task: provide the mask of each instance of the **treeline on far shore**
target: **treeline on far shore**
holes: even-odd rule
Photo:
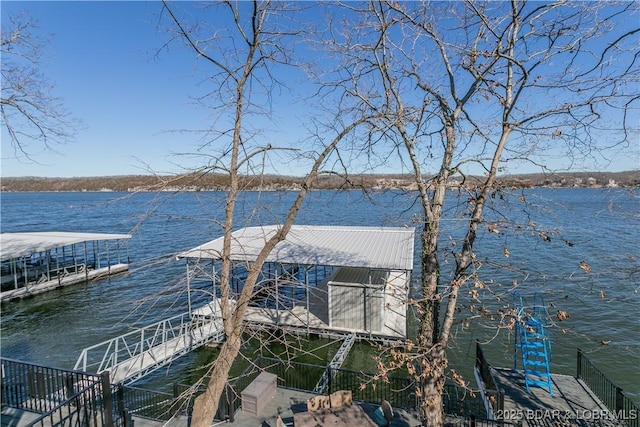
[[[58,178],[30,177],[7,177],[1,179],[1,192],[36,192],[107,191],[126,192],[149,191],[216,191],[228,189],[228,176],[211,174],[210,175],[156,176],[146,175]],[[500,176],[498,186],[510,188],[549,187],[640,187],[640,171],[628,171],[626,172],[576,172]],[[317,177],[313,185],[313,189],[386,189],[399,188],[407,190],[415,189],[415,182],[411,175],[393,175],[362,175],[342,176],[334,175]],[[302,178],[272,175],[242,176],[240,186],[244,190],[294,190],[301,187]],[[452,188],[463,187],[472,189],[481,178],[472,176],[463,179],[459,176],[449,181]]]

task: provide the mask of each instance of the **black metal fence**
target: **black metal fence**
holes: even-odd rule
[[[581,349],[577,349],[577,378],[582,379],[596,395],[618,419],[623,421],[630,427],[640,427],[640,408],[625,394],[621,388],[617,386],[602,373],[586,356]]]
[[[167,421],[182,409],[181,404],[172,393],[151,390],[128,386],[117,386],[114,393],[114,399],[116,403],[117,410],[130,416],[134,415],[155,420]]]
[[[336,369],[328,367],[294,362],[288,362],[277,359],[267,358],[260,358],[255,361],[255,376],[258,372],[257,368],[275,374],[278,378],[278,386],[282,388],[311,392],[323,376],[327,376],[327,388],[323,393],[330,394],[339,390],[351,390],[354,400],[368,403],[379,404],[383,399],[388,401],[393,407],[413,410],[417,408],[418,402],[413,381],[407,377],[394,377],[343,369]],[[479,393],[464,389],[454,384],[446,383],[443,397],[445,413],[450,415],[469,416],[474,416],[480,419],[486,417],[484,404]]]
[[[504,391],[498,388],[491,372],[491,366],[485,357],[479,342],[476,341],[476,354],[475,367],[480,377],[484,384],[486,397],[489,402],[494,413],[500,413],[504,408]],[[486,418],[492,418],[489,413]]]
[[[194,397],[204,390],[194,390],[182,385],[174,385],[173,392],[162,392],[121,385],[111,387],[108,375],[94,375],[81,372],[64,370],[0,358],[2,362],[2,405],[44,414],[31,424],[35,426],[58,425],[74,427],[87,426],[112,426],[127,427],[131,421],[131,416],[167,421],[177,415],[184,416],[188,425]],[[384,398],[395,408],[416,409],[418,403],[414,386],[410,378],[388,377],[355,371],[268,358],[259,358],[240,375],[227,384],[220,401],[215,419],[234,421],[234,415],[241,407],[241,392],[263,371],[275,374],[278,378],[278,387],[312,393],[318,381],[326,375],[327,386],[322,393],[329,394],[338,390],[351,390],[354,400],[378,405]],[[457,420],[453,425],[467,425],[490,426],[507,424],[487,423],[483,403],[479,393],[472,393],[453,384],[446,384],[443,398],[445,413]]]
[[[499,427],[516,426],[521,427],[523,422],[519,421],[515,422],[499,420],[478,419],[472,416],[469,417],[462,417],[458,418],[452,417],[447,417],[445,421],[445,427]]]
[[[2,358],[0,362],[2,367],[1,392],[1,399],[2,405],[30,412],[43,414],[28,425],[33,426],[57,425],[72,426],[103,425],[110,426],[118,423],[113,416],[113,403],[108,374],[102,375],[96,375],[75,371],[70,371]]]

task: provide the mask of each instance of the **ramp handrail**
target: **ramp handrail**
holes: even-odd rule
[[[199,317],[194,318],[187,312],[160,321],[151,325],[146,326],[83,349],[73,369],[86,372],[90,370],[99,373],[109,370],[126,360],[130,359],[161,345],[165,344],[171,340],[177,339],[191,334],[194,330],[207,324],[215,323],[216,319]],[[205,341],[212,337],[205,337]]]
[[[325,370],[322,376],[314,388],[312,393],[320,394],[324,393],[329,384],[329,379],[330,371],[340,369],[342,365],[353,345],[356,339],[356,334],[354,332],[345,339],[332,360]]]

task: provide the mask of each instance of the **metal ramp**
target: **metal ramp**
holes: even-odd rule
[[[329,380],[329,372],[332,370],[339,369],[342,365],[354,343],[356,339],[356,334],[352,333],[345,339],[320,379],[314,388],[313,393],[319,394],[323,394],[328,386]]]
[[[531,386],[546,388],[551,396],[553,396],[553,390],[549,364],[552,355],[551,350],[551,341],[546,322],[547,316],[546,308],[542,297],[534,294],[532,306],[525,306],[523,298],[515,292],[514,296],[516,333],[514,345],[514,371],[517,365],[517,354],[520,350],[526,389],[529,394]]]
[[[170,363],[177,358],[199,347],[211,342],[222,342],[224,338],[224,332],[220,320],[213,318],[191,317],[190,313],[184,313],[138,329],[84,349],[74,366],[74,370],[101,372],[109,371],[111,384],[132,382],[165,365]]]

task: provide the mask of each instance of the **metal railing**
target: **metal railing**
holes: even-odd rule
[[[486,418],[493,419],[495,413],[500,412],[504,409],[504,400],[505,394],[504,390],[499,389],[491,372],[491,367],[484,355],[480,343],[476,340],[476,353],[475,368],[484,385],[484,398],[489,406],[485,405]]]
[[[37,426],[51,425],[88,426],[127,426],[131,416],[167,421],[181,415],[189,419],[195,396],[204,390],[187,390],[188,386],[174,385],[173,393],[148,390],[119,384],[110,388],[108,372],[100,375],[42,367],[21,362],[3,360],[2,405],[44,414],[30,425]],[[410,378],[390,377],[383,378],[379,375],[310,364],[260,357],[239,376],[229,382],[223,392],[215,419],[233,421],[235,413],[241,408],[241,393],[263,370],[278,376],[278,387],[312,393],[319,379],[326,375],[327,385],[325,392],[329,394],[338,390],[351,390],[355,401],[378,404],[384,399],[397,408],[416,409],[418,403],[413,382]],[[453,384],[446,384],[443,397],[445,413],[459,417],[477,417],[479,425],[483,425],[484,409],[479,394],[473,395]]]
[[[145,389],[130,386],[118,385],[114,394],[114,399],[121,412],[140,417],[156,420],[167,421],[174,417],[183,408],[177,400],[177,396],[171,393]]]
[[[336,369],[341,368],[342,365],[354,343],[357,335],[353,333],[346,338],[343,342],[341,346],[336,353],[332,360],[329,364],[328,368]],[[328,386],[329,380],[328,376],[332,369],[326,369],[324,374],[313,389],[314,393],[322,394]]]
[[[630,427],[640,427],[640,407],[626,395],[621,388],[617,386],[600,371],[587,357],[580,348],[577,351],[577,372],[576,377],[583,380],[594,393],[619,420],[623,421]]]
[[[241,408],[241,398],[240,391],[247,387],[257,376],[258,372],[254,374],[247,375],[243,374],[227,383],[220,397],[217,410],[214,416],[214,421],[223,421],[234,422],[235,415]],[[172,412],[164,412],[165,415],[180,413],[190,418],[193,408],[194,398],[206,390],[202,387],[195,389],[187,385],[175,383],[173,389],[173,404],[171,408]],[[134,414],[152,418],[152,408],[147,408],[143,414],[134,409]],[[167,418],[163,418],[164,421],[172,417]]]
[[[1,391],[2,406],[42,414],[27,425],[32,426],[59,425],[70,426],[111,426],[118,421],[114,415],[108,374],[94,375],[81,372],[65,370],[3,358],[0,360],[2,368]]]
[[[75,370],[89,371],[98,373],[112,370],[122,363],[139,358],[138,366],[123,374],[112,373],[112,381],[116,383],[139,378],[196,348],[212,341],[221,341],[225,334],[214,318],[191,318],[190,313],[184,313],[138,329],[84,349],[74,366]],[[144,354],[149,354],[149,359],[153,359],[153,363],[143,363],[141,359]],[[163,355],[160,359],[154,354],[154,350]]]
[[[255,366],[265,371],[275,374],[278,378],[278,387],[308,392],[312,393],[315,385],[325,375],[327,379],[327,387],[324,394],[330,394],[339,390],[351,390],[354,401],[378,404],[383,400],[387,400],[393,407],[413,410],[417,408],[418,403],[413,380],[407,377],[383,377],[377,374],[328,367],[295,362],[288,362],[277,359],[261,357],[254,362]],[[453,415],[473,415],[479,418],[485,418],[484,404],[478,392],[472,393],[453,384],[446,383],[443,397],[445,413]]]
[[[513,422],[509,421],[497,420],[480,419],[473,416],[468,417],[462,417],[458,418],[452,417],[447,417],[444,424],[448,427],[494,427],[517,426],[522,426],[522,421]]]

